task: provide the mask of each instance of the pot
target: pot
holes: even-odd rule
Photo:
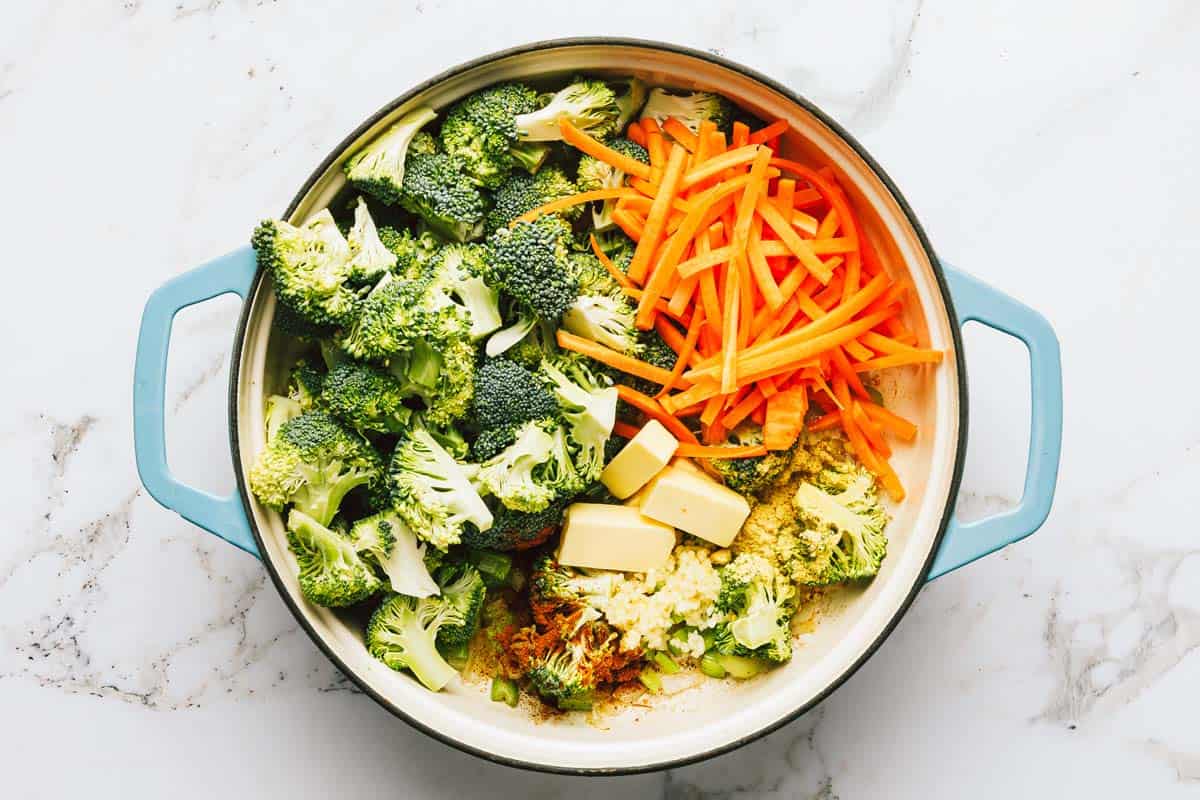
[[[140,476],[151,496],[187,519],[262,560],[287,605],[314,641],[364,692],[409,724],[464,751],[512,766],[579,774],[640,772],[676,766],[731,750],[779,727],[813,707],[851,675],[889,635],[924,583],[1034,532],[1051,508],[1060,454],[1062,413],[1060,353],[1052,327],[1038,313],[939,260],[911,209],[883,170],[846,131],[807,100],[765,76],[710,54],[660,43],[604,38],[542,42],[496,53],[454,68],[405,92],[353,131],[306,179],[283,216],[297,223],[330,203],[345,188],[340,165],[348,155],[417,103],[443,109],[462,96],[496,81],[564,76],[577,72],[640,76],[652,84],[715,90],[763,118],[790,121],[783,148],[790,158],[835,169],[890,275],[911,281],[915,302],[906,323],[926,347],[942,348],[948,356],[938,367],[910,368],[883,388],[890,407],[919,423],[921,434],[914,444],[899,448],[894,464],[912,493],[893,513],[889,553],[881,573],[865,587],[837,592],[825,602],[816,630],[805,638],[790,663],[750,682],[710,681],[647,709],[631,709],[605,721],[604,731],[573,715],[545,722],[488,700],[486,687],[465,683],[436,695],[372,658],[362,644],[361,630],[331,611],[303,601],[280,515],[259,505],[246,488],[245,476],[264,440],[263,398],[284,383],[283,341],[270,333],[275,304],[269,281],[257,271],[253,251],[246,246],[169,281],[150,296],[143,315],[136,359],[134,398],[135,445]],[[245,299],[232,353],[229,395],[229,434],[237,492],[221,498],[182,484],[167,469],[164,440],[164,378],[173,315],[182,308],[232,291]],[[1021,504],[1006,513],[964,524],[953,518],[967,435],[966,380],[960,326],[971,319],[1016,337],[1027,345],[1031,362],[1032,420],[1027,470]]]

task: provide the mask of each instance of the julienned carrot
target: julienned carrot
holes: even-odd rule
[[[894,502],[902,502],[907,495],[899,478],[890,464],[886,459],[880,458],[878,461],[878,465],[881,471],[880,481]]]
[[[944,356],[943,352],[938,350],[919,350],[914,348],[910,351],[886,356],[858,363],[853,365],[854,371],[858,373],[882,369],[925,363],[940,363]]]
[[[731,143],[736,147],[745,145],[749,140],[749,127],[744,123],[739,121],[733,123],[731,130]]]
[[[765,175],[772,151],[764,147],[759,150],[751,164],[748,180],[742,195],[737,201],[737,212],[735,225],[730,238],[731,243],[740,250],[744,249],[748,239],[756,205],[760,198],[765,198]]]
[[[769,450],[784,450],[790,448],[802,428],[807,406],[804,389],[788,389],[769,397],[766,402],[766,420],[762,433],[764,446]]]
[[[768,309],[775,312],[784,304],[784,298],[780,289],[776,283],[770,267],[763,253],[761,234],[762,223],[760,218],[756,218],[751,225],[750,235],[746,248],[746,252],[752,275]]]
[[[640,242],[644,231],[644,221],[635,212],[619,209],[613,210],[612,219],[618,225],[629,238],[636,242]]]
[[[663,384],[658,396],[665,396],[673,389],[688,364],[694,351],[702,327],[704,323],[704,315],[703,308],[698,308],[693,314],[683,344],[676,357],[676,363],[669,376],[667,381]]]
[[[587,339],[560,329],[557,332],[557,343],[562,348],[585,355],[622,372],[660,384],[666,383],[670,376],[670,371],[644,362]],[[691,382],[681,378],[678,382],[682,384]]]
[[[842,348],[838,346],[833,348],[829,351],[832,363],[837,372],[846,382],[852,392],[860,398],[869,399],[870,395],[866,390]]]
[[[655,197],[642,234],[628,270],[629,278],[636,283],[643,283],[650,266],[650,260],[661,239],[670,207],[683,169],[686,152],[681,146],[673,146],[663,176],[659,192]]]
[[[650,179],[650,167],[630,157],[613,150],[576,127],[565,116],[559,120],[559,129],[564,141],[582,152],[614,167],[629,175],[645,179]]]
[[[836,208],[831,208],[822,220],[815,235],[815,239],[832,239],[837,230],[839,225],[839,218]]]
[[[841,423],[841,412],[837,410],[833,410],[828,412],[808,425],[808,430],[814,432],[828,430],[840,427]]]
[[[780,119],[750,134],[747,141],[751,144],[762,144],[784,133],[788,130],[789,126],[786,120]]]
[[[589,202],[627,197],[635,197],[639,194],[636,189],[625,187],[591,190],[555,200],[538,207],[517,217],[515,221],[520,222],[531,222],[544,215]]]
[[[793,227],[810,237],[814,237],[819,227],[819,220],[812,216],[800,210],[793,210],[790,216],[790,221]]]
[[[722,445],[710,446],[695,444],[681,443],[676,450],[676,456],[695,458],[747,458],[763,456],[767,454],[767,448],[762,445],[748,445],[738,446]]]
[[[669,117],[662,124],[662,130],[692,154],[696,151],[698,144],[697,135],[687,128],[684,124],[674,117]]]
[[[823,201],[823,197],[819,191],[811,188],[807,188],[797,192],[793,200],[793,207],[797,209],[806,208],[819,203]]]
[[[702,164],[695,167],[683,176],[680,185],[681,190],[686,190],[705,180],[719,175],[728,169],[752,162],[760,150],[760,146],[747,146],[734,149],[708,159]]]
[[[845,254],[855,251],[857,243],[845,237],[805,240],[808,247],[816,256],[826,255]],[[763,243],[764,254],[770,257],[792,255],[792,250],[783,240],[768,240]]]
[[[861,405],[856,401],[851,403],[851,415],[855,422],[863,433],[871,447],[885,459],[891,457],[892,451],[883,436],[879,426],[866,415]]]
[[[832,272],[816,255],[808,242],[800,238],[791,225],[771,202],[760,198],[757,211],[807,270],[826,283],[832,278]]]
[[[883,428],[904,441],[910,441],[914,440],[918,432],[917,426],[900,416],[881,406],[869,401],[861,401],[860,404],[869,417]]]
[[[730,245],[711,250],[705,253],[699,253],[695,256],[678,264],[676,269],[681,278],[689,278],[714,266],[729,260],[733,256],[734,248]]]
[[[679,419],[666,412],[663,407],[655,400],[627,386],[619,384],[616,387],[620,398],[647,416],[658,421],[665,427],[682,443],[699,444],[697,437]]]
[[[700,420],[703,425],[710,428],[715,424],[724,405],[724,399],[725,395],[716,395],[704,403],[704,408],[700,416]]]
[[[589,238],[591,248],[594,254],[611,276],[624,289],[633,288],[633,284],[628,278],[611,260],[599,245],[594,235],[590,235]]]
[[[720,388],[723,395],[735,390],[737,383],[737,338],[739,327],[740,299],[740,277],[736,266],[732,261],[727,264],[725,275],[725,302],[722,311],[722,357],[719,368]]]
[[[639,123],[635,122],[626,127],[625,137],[645,148],[646,144],[646,136],[645,131]]]
[[[739,424],[766,400],[765,396],[759,388],[755,388],[722,417],[721,421],[727,429],[732,429]]]
[[[849,356],[857,361],[866,361],[875,357],[874,352],[869,348],[864,346],[860,341],[868,334],[864,334],[864,337],[861,337],[857,340],[852,340],[848,342],[843,346]]]
[[[873,349],[886,354],[894,354],[908,352],[917,349],[894,339],[875,332],[869,332],[860,338],[863,344]]]
[[[637,426],[627,423],[618,421],[614,423],[612,433],[617,436],[628,439],[632,439],[640,432],[641,428]]]

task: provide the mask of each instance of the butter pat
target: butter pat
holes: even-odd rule
[[[750,512],[748,501],[739,494],[715,481],[695,468],[672,465],[661,473],[645,493],[639,511],[647,517],[672,526],[722,547],[730,545]]]
[[[668,464],[678,445],[676,438],[658,421],[650,420],[640,430],[610,462],[600,475],[600,480],[618,500],[627,498],[635,493]]]
[[[673,528],[645,517],[634,507],[602,504],[574,503],[566,509],[557,558],[560,564],[579,567],[634,572],[643,572],[664,566],[675,544],[676,536]]]

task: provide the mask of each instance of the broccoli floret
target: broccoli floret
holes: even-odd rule
[[[462,535],[462,543],[473,547],[504,551],[527,549],[548,539],[561,524],[564,510],[569,501],[570,497],[561,497],[551,502],[544,510],[530,513],[515,511],[497,503],[491,528],[483,532],[470,523],[465,526]]]
[[[443,151],[461,160],[466,173],[479,185],[494,189],[506,179],[517,162],[525,167],[544,158],[545,147],[522,147],[519,154],[512,151],[518,140],[515,119],[518,115],[533,112],[538,106],[537,92],[523,83],[506,83],[493,86],[471,94],[450,108],[442,125],[440,135]],[[530,172],[537,171],[534,165]]]
[[[518,174],[513,176],[498,189],[494,197],[494,205],[487,215],[485,229],[489,235],[500,229],[508,226],[520,216],[547,203],[576,194],[579,190],[575,183],[557,166],[547,166],[533,175]],[[564,218],[575,219],[582,213],[583,205],[576,205],[560,212]]]
[[[568,261],[567,239],[570,229],[563,220],[552,214],[530,222],[519,222],[495,232],[489,243],[494,273],[502,288],[533,314],[543,319],[554,320],[562,315],[578,295],[578,283]]]
[[[350,274],[350,246],[338,228],[330,212],[326,208],[298,227],[281,220],[265,220],[255,229],[252,239],[259,267],[271,275],[278,300],[303,318],[317,325],[337,325],[346,321],[355,310],[356,294],[347,284]]]
[[[554,703],[560,710],[588,710],[593,706],[595,692],[603,680],[604,663],[612,656],[616,635],[609,626],[599,620],[586,620],[578,623],[578,630],[543,655],[530,659],[526,675],[531,685],[545,701]]]
[[[585,155],[580,158],[577,177],[577,183],[579,191],[589,191],[610,188],[618,188],[624,185],[626,176],[625,172],[592,156]],[[649,164],[649,157],[645,148],[626,138],[618,137],[606,143],[610,148],[642,163]],[[612,214],[616,204],[616,200],[605,200],[594,207],[592,212],[593,228],[598,231],[613,227]]]
[[[555,461],[556,456],[564,451],[565,443],[562,430],[556,422],[543,420],[524,423],[516,430],[511,444],[488,460],[480,464],[474,482],[481,492],[493,496],[507,508],[528,513],[545,510],[559,495],[561,473]]]
[[[853,472],[836,472],[819,476],[820,485],[805,480],[798,484],[793,500],[799,518],[811,540],[818,542],[812,554],[814,564],[824,565],[810,583],[831,583],[869,578],[877,574],[887,553],[887,540],[885,532],[888,516],[879,499],[873,476],[858,466]]]
[[[647,363],[669,371],[674,368],[677,358],[677,354],[656,330],[652,329],[647,331],[639,331],[638,344],[636,352],[639,359]],[[639,377],[621,376],[621,382],[644,394],[652,396],[658,393],[661,388],[661,384]],[[622,419],[627,418],[626,408],[622,408]]]
[[[299,566],[298,580],[303,596],[314,604],[332,608],[349,606],[367,599],[382,588],[382,584],[369,565],[357,552],[353,542],[342,534],[327,527],[297,509],[293,509],[287,519],[287,540]]]
[[[608,83],[599,79],[576,78],[567,86],[555,93],[543,107],[517,117],[515,121],[520,141],[558,141],[562,138],[558,120],[565,117],[575,126],[595,137],[606,138],[619,133],[637,111],[645,95],[644,85],[636,79],[619,80]]]
[[[384,360],[410,347],[414,338],[424,331],[426,310],[421,303],[425,288],[421,283],[395,277],[387,272],[361,302],[353,320],[337,339],[340,349],[354,358],[366,360]]]
[[[709,120],[720,130],[727,130],[731,122],[733,110],[732,104],[725,98],[715,93],[699,91],[679,91],[660,87],[652,89],[641,112],[640,118],[651,118],[660,124],[668,118],[673,117],[686,126],[694,133],[698,133],[701,122]]]
[[[498,455],[515,441],[518,425],[503,425],[498,427],[488,428],[481,431],[470,447],[471,460],[477,463],[481,463],[489,460]]]
[[[299,404],[302,411],[310,411],[317,407],[322,398],[326,374],[303,358],[294,365],[291,371],[287,395]]]
[[[457,460],[466,459],[470,450],[470,444],[459,429],[454,424],[438,425],[430,421],[428,412],[414,412],[413,424],[425,428],[448,453]]]
[[[326,411],[310,411],[284,423],[262,452],[249,474],[250,487],[255,496],[267,506],[280,511],[289,502],[322,525],[329,525],[346,494],[357,487],[378,482],[382,475],[382,466],[375,451],[365,440],[343,427]]]
[[[303,413],[300,403],[291,397],[280,395],[272,395],[267,398],[265,406],[265,421],[266,439],[269,443],[275,437],[282,425]]]
[[[605,446],[616,420],[618,397],[617,391],[604,376],[591,369],[584,358],[557,356],[543,361],[539,373],[555,395],[563,417],[569,425],[578,489],[598,479],[605,462]]]
[[[744,495],[753,496],[774,484],[787,470],[791,462],[799,440],[786,450],[770,451],[765,456],[730,459],[711,459],[709,463],[723,479],[728,487]],[[762,430],[760,426],[750,423],[744,423],[731,432],[730,439],[734,445],[756,445],[762,443]]]
[[[400,202],[404,208],[423,219],[433,230],[446,238],[461,242],[477,239],[482,235],[486,202],[479,190],[461,171],[459,162],[444,154],[416,154],[409,158],[404,174]]]
[[[397,264],[397,256],[381,240],[377,229],[364,199],[359,196],[355,210],[355,221],[347,237],[351,255],[348,280],[356,284],[364,284],[376,281],[386,272],[392,269]]]
[[[446,648],[466,645],[477,630],[487,588],[479,571],[469,563],[454,563],[441,567],[438,572],[438,580],[443,601],[457,611],[455,620],[444,623],[437,633],[436,643],[439,647]]]
[[[558,408],[556,400],[540,379],[527,369],[506,358],[497,358],[485,360],[476,372],[474,395],[471,408],[472,419],[482,430],[504,427],[513,427],[531,420],[555,416]]]
[[[562,315],[562,327],[572,333],[623,353],[633,353],[638,350],[639,338],[635,322],[636,311],[624,298],[607,295],[581,294]]]
[[[596,295],[624,299],[626,295],[620,284],[613,277],[599,259],[591,252],[573,252],[569,257],[570,263],[579,283],[580,295]]]
[[[535,562],[530,584],[531,602],[548,605],[571,604],[581,606],[601,606],[612,596],[622,579],[621,572],[598,570],[587,573],[561,565],[550,554],[545,554]]]
[[[472,340],[479,340],[501,327],[503,323],[499,307],[499,293],[484,280],[490,273],[487,248],[482,245],[450,243],[442,248],[432,266],[432,279],[436,286],[451,297],[469,320],[469,335]]]
[[[618,228],[602,231],[598,231],[593,234],[600,248],[622,272],[626,272],[631,261],[637,244]],[[590,251],[590,240],[588,240],[586,249]]]
[[[408,154],[421,154],[426,155],[438,152],[438,141],[427,131],[421,129],[413,138],[409,146]]]
[[[514,362],[534,371],[541,363],[543,359],[558,352],[556,341],[556,329],[553,323],[539,319],[515,345],[506,351],[505,356]]]
[[[367,626],[365,636],[367,648],[372,655],[394,670],[408,669],[431,691],[440,691],[458,674],[437,651],[436,640],[439,631],[443,626],[462,623],[462,619],[456,608],[437,597],[413,598],[398,594],[386,599],[372,615]]]
[[[442,244],[433,233],[426,231],[417,234],[408,229],[399,230],[389,227],[385,227],[379,230],[380,241],[397,257],[397,262],[393,270],[399,277],[415,280],[422,280],[428,276]]]
[[[356,551],[377,567],[386,577],[392,591],[412,597],[426,597],[439,594],[440,590],[430,573],[426,560],[427,551],[431,549],[423,542],[419,543],[416,536],[395,511],[387,510],[355,522],[350,531],[350,538]]]
[[[410,112],[348,159],[344,167],[347,179],[352,186],[373,196],[388,204],[400,203],[410,147],[421,128],[437,116],[431,108],[421,107]]]
[[[315,343],[330,339],[336,331],[335,326],[314,323],[298,313],[289,306],[281,302],[276,304],[273,325],[274,329],[285,335],[306,343]]]
[[[425,403],[424,417],[433,425],[445,427],[467,414],[473,395],[476,358],[476,349],[466,335],[455,337],[428,337],[416,340],[411,350],[392,358],[389,370],[406,382],[406,390]]]
[[[791,637],[789,624],[794,611],[794,590],[791,583],[784,577],[763,557],[749,553],[741,553],[720,570],[721,587],[715,608],[731,617],[717,628],[716,649],[724,654],[765,659],[776,663],[788,661],[791,656]]]
[[[386,371],[360,362],[348,361],[334,367],[326,378],[323,397],[330,412],[346,423],[361,431],[400,433],[407,429],[413,412],[404,402],[411,394],[403,382]]]
[[[424,428],[413,428],[397,443],[390,466],[393,499],[402,518],[422,538],[442,550],[460,541],[463,524],[468,521],[484,532],[492,525],[492,514],[471,483],[471,472],[460,465]]]

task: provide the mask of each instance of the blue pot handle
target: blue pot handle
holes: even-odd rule
[[[1048,516],[1054,495],[1060,458],[1063,420],[1062,375],[1059,343],[1049,322],[1039,313],[991,287],[943,262],[943,266],[955,310],[961,323],[973,320],[1018,338],[1028,347],[1031,365],[1032,414],[1028,461],[1022,497],[1018,506],[1011,511],[967,523],[952,518],[928,576],[931,580],[1036,532]]]
[[[174,316],[180,309],[229,293],[234,293],[245,299],[257,272],[254,250],[247,246],[207,263],[165,283],[150,296],[143,311],[135,361],[133,401],[135,453],[139,475],[148,492],[160,503],[188,520],[256,557],[260,556],[238,492],[224,498],[184,484],[173,477],[167,465],[164,428],[165,384],[169,343]]]

